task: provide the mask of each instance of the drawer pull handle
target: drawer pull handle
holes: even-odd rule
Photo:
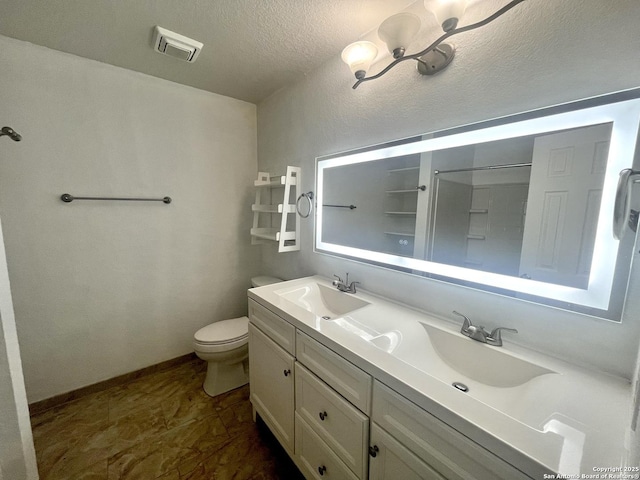
[[[323,422],[328,416],[328,415],[326,411],[322,412],[320,412],[319,415],[320,418]]]
[[[376,457],[379,451],[379,449],[377,445],[374,445],[369,447],[369,455],[374,458]]]
[[[326,471],[326,468],[323,464],[322,466],[318,467],[318,471],[321,476],[323,476]]]
[[[283,371],[285,377],[286,377],[291,374],[291,370],[290,369],[286,369],[285,371],[284,369],[284,373]]]

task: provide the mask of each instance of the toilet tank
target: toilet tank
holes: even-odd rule
[[[251,286],[254,287],[259,287],[269,285],[274,283],[278,283],[284,281],[281,279],[276,277],[266,276],[257,276],[251,278]]]

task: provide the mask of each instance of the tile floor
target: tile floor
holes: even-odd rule
[[[262,422],[253,423],[248,385],[214,398],[208,397],[201,387],[207,365],[198,359],[76,400],[33,415],[31,419],[41,480],[95,480],[140,479],[239,480],[304,479]]]

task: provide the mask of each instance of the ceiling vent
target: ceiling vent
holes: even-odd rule
[[[155,40],[154,47],[157,52],[171,56],[191,63],[195,61],[204,45],[199,42],[179,34],[157,26],[155,28]]]

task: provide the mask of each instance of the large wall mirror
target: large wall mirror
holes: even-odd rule
[[[621,318],[635,239],[635,224],[625,228],[631,231],[619,240],[612,232],[613,213],[620,171],[634,166],[640,119],[640,92],[633,90],[435,133],[317,159],[315,251],[362,261],[617,321]]]

